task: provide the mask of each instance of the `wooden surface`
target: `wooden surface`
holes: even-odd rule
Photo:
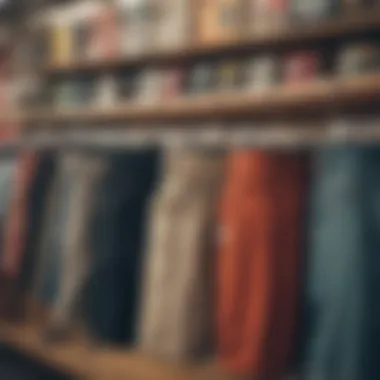
[[[380,73],[371,75],[355,76],[344,79],[319,80],[303,84],[278,86],[270,90],[259,93],[238,92],[204,95],[148,105],[132,103],[118,105],[105,109],[92,107],[54,110],[48,109],[38,109],[22,112],[16,112],[0,115],[0,122],[28,123],[37,127],[45,125],[50,127],[64,123],[81,126],[85,123],[99,123],[126,122],[151,123],[157,121],[180,122],[203,120],[225,120],[229,118],[240,118],[244,119],[261,118],[269,119],[279,117],[281,118],[315,114],[322,115],[334,115],[344,110],[350,111],[371,104],[376,105],[380,104]],[[133,124],[125,124],[126,128]]]
[[[240,378],[222,373],[218,366],[214,364],[199,366],[174,366],[126,349],[106,349],[94,348],[79,341],[52,345],[45,343],[41,340],[41,333],[35,325],[14,325],[1,323],[0,328],[0,341],[48,365],[72,374],[79,379],[102,380],[225,380],[234,380]]]
[[[80,71],[99,71],[131,66],[139,66],[147,64],[169,63],[204,57],[219,56],[230,56],[237,53],[280,48],[292,47],[296,45],[349,37],[375,31],[380,31],[380,9],[376,9],[344,16],[339,18],[313,24],[297,25],[293,23],[288,27],[275,30],[268,30],[250,37],[237,39],[230,41],[211,44],[192,44],[183,48],[149,52],[129,57],[121,57],[104,60],[69,62],[59,64],[55,63],[48,64],[44,69],[46,74],[53,74]]]

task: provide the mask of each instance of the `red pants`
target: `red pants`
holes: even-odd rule
[[[293,154],[274,154],[246,151],[231,153],[229,158],[220,216],[220,244],[218,249],[217,320],[218,353],[222,364],[230,370],[254,375],[261,379],[276,379],[286,372],[290,357],[297,316],[298,298],[298,274],[300,266],[300,240],[305,188],[305,160]]]

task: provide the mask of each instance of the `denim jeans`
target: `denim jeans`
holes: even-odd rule
[[[302,362],[306,380],[374,380],[380,377],[380,362],[374,358],[380,351],[380,315],[378,294],[380,287],[380,149],[365,149],[342,147],[322,149],[315,154],[314,179],[312,189],[309,228],[305,301],[306,319],[302,349],[304,356]]]

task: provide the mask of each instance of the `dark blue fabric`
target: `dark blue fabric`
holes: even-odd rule
[[[379,355],[380,319],[379,305],[380,277],[380,149],[340,148],[324,148],[315,155],[314,177],[312,189],[309,228],[309,236],[308,265],[305,296],[306,320],[302,348],[304,354],[302,362],[306,380],[374,380],[380,378],[380,362],[374,359]]]
[[[56,164],[55,155],[50,153],[41,153],[37,158],[37,162],[35,174],[28,193],[27,210],[27,225],[25,251],[23,255],[23,261],[20,281],[23,290],[29,290],[32,285],[38,258],[38,251],[43,227],[43,223],[47,210],[47,201],[54,176]]]
[[[92,266],[89,280],[85,294],[85,317],[90,334],[95,338],[102,341],[113,343],[119,343],[128,342],[134,339],[138,294],[139,275],[145,228],[145,210],[148,199],[153,189],[156,180],[157,154],[153,152],[130,153],[116,154],[109,158],[110,168],[101,186],[99,197],[94,208],[91,233],[92,239]]]

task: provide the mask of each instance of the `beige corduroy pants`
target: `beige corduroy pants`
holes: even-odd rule
[[[195,151],[180,152],[175,150],[167,152],[164,161],[162,182],[151,202],[148,224],[147,248],[143,280],[139,343],[140,348],[146,352],[173,361],[179,361],[195,359],[208,352],[211,339],[212,308],[211,301],[213,278],[212,274],[214,233],[214,220],[223,170],[224,158],[220,154]]]

